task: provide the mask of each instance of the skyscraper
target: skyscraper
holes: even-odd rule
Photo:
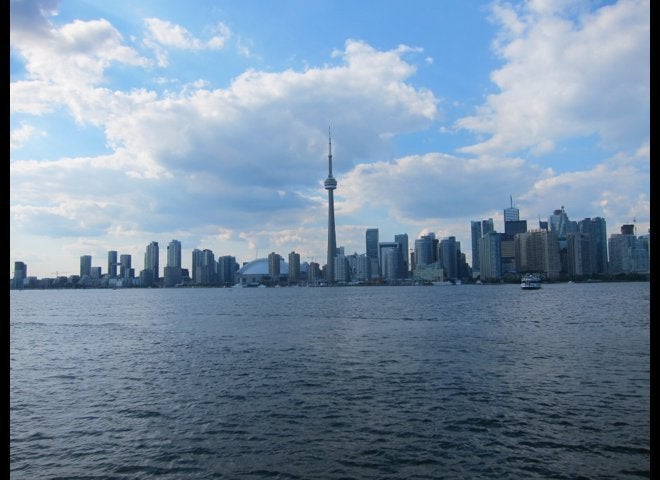
[[[471,221],[471,236],[472,258],[472,263],[473,275],[478,276],[480,271],[479,243],[482,236],[482,225],[481,221]]]
[[[132,256],[129,254],[120,254],[120,278],[134,278],[134,270],[131,265],[132,263]]]
[[[510,221],[519,221],[519,209],[513,206],[512,197],[510,197],[510,207],[504,209],[504,220],[505,224]]]
[[[598,217],[593,218],[586,218],[578,222],[579,233],[589,234],[590,238],[590,244],[592,268],[592,273],[599,274],[604,274],[608,272],[608,255],[607,250],[608,244],[606,230],[606,222],[604,218]]]
[[[159,247],[158,242],[153,241],[147,246],[144,259],[144,270],[150,270],[153,274],[153,281],[157,283],[159,276]]]
[[[181,257],[181,243],[177,240],[172,240],[167,247],[167,262],[164,270],[163,281],[165,286],[174,286],[180,284],[182,280]]]
[[[176,267],[181,268],[181,242],[177,240],[173,240],[168,244],[167,251],[167,266],[172,267]]]
[[[379,276],[379,260],[378,256],[379,232],[378,228],[368,228],[365,235],[366,243],[366,256],[368,257],[370,277],[369,279],[376,278]]]
[[[289,253],[288,260],[289,265],[288,278],[289,283],[295,284],[299,281],[300,273],[300,254],[293,251]]]
[[[405,234],[398,234],[394,236],[394,242],[399,243],[402,256],[403,265],[402,266],[403,269],[401,273],[404,278],[408,276],[409,268],[409,248],[408,235],[404,233]]]
[[[335,229],[334,206],[333,191],[337,186],[337,181],[333,178],[332,171],[332,161],[331,142],[330,129],[329,132],[329,152],[328,157],[329,171],[328,176],[324,182],[325,189],[328,191],[328,238],[326,272],[326,279],[327,283],[334,283],[334,260],[336,253],[336,234]]]
[[[80,257],[80,277],[86,276],[90,276],[91,275],[92,259],[91,255],[84,255]]]
[[[23,288],[25,280],[27,277],[27,266],[23,261],[18,261],[14,263],[14,268],[13,287],[18,289]]]
[[[112,250],[114,251],[108,251],[108,277],[113,278],[117,276],[117,264],[118,266],[117,259],[117,251]]]

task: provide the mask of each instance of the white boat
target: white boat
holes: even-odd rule
[[[453,285],[455,284],[449,281],[432,281],[431,284],[435,286],[446,286]]]
[[[541,288],[541,279],[539,275],[533,274],[525,274],[521,280],[521,289],[526,290],[535,290]]]

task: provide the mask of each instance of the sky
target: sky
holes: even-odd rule
[[[80,255],[92,255],[92,264],[107,274],[107,251],[131,255],[136,274],[144,267],[144,252],[151,241],[159,242],[161,274],[170,240],[181,241],[183,268],[190,268],[193,249],[211,249],[216,257],[233,254],[239,264],[277,252],[286,259],[291,250],[300,254],[301,261],[325,263],[327,244],[327,190],[329,132],[332,145],[337,245],[348,254],[365,252],[365,229],[378,227],[380,241],[393,241],[395,234],[407,233],[411,247],[417,237],[433,231],[438,239],[454,236],[471,265],[470,221],[492,218],[497,231],[504,231],[503,209],[515,205],[531,230],[563,206],[570,220],[601,216],[607,222],[607,236],[634,222],[638,236],[650,232],[650,1],[533,0],[528,2],[438,0],[197,0],[190,2],[166,0],[10,0],[10,278],[16,261],[26,262],[28,275],[40,278],[79,274]]]

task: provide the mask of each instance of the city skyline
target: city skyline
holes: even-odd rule
[[[240,263],[275,252],[299,252],[302,261],[325,262],[328,238],[327,198],[324,189],[327,127],[331,124],[336,181],[336,244],[351,252],[364,252],[364,230],[378,227],[382,242],[406,232],[411,240],[433,231],[438,238],[453,236],[471,261],[470,221],[494,218],[496,231],[505,231],[501,211],[513,203],[530,225],[564,205],[571,219],[602,217],[608,220],[608,236],[622,225],[635,223],[640,236],[650,229],[650,36],[649,1],[543,3],[441,2],[390,2],[384,10],[356,2],[240,2],[197,2],[194,9],[178,2],[10,1],[10,276],[16,260],[27,263],[30,275],[45,278],[78,272],[81,255],[91,255],[95,265],[111,251],[131,255],[137,270],[149,242],[160,243],[160,271],[167,263],[165,247],[174,238],[183,244],[182,267],[190,269],[191,251],[198,248],[236,257]]]
[[[521,275],[516,266],[507,262],[514,260],[499,244],[505,241],[512,242],[519,232],[530,236],[549,231],[555,235],[556,255],[579,247],[566,245],[570,235],[587,234],[587,242],[580,250],[591,250],[585,260],[592,271],[582,272],[575,262],[581,263],[582,254],[577,252],[578,258],[568,259],[569,264],[561,267],[564,278],[598,275],[615,275],[623,273],[649,273],[650,233],[638,232],[635,223],[621,225],[613,231],[608,231],[606,219],[600,217],[575,219],[568,216],[564,208],[554,210],[551,215],[535,224],[519,218],[518,209],[512,206],[503,209],[504,230],[498,231],[492,218],[471,221],[471,238],[472,246],[488,233],[497,235],[496,260],[499,265],[495,278],[500,279],[509,274],[515,277]],[[152,241],[144,248],[142,269],[133,260],[133,255],[122,253],[117,263],[118,252],[114,250],[108,251],[106,257],[107,264],[94,265],[92,255],[83,254],[79,258],[79,273],[58,271],[53,276],[41,277],[28,273],[28,265],[19,259],[13,264],[12,278],[16,277],[17,268],[22,271],[22,278],[32,277],[38,280],[90,276],[97,279],[102,277],[139,278],[147,271],[148,283],[160,281],[170,287],[180,283],[182,271],[186,270],[189,279],[196,281],[195,267],[208,262],[199,260],[207,255],[218,275],[228,276],[226,260],[235,261],[237,270],[254,263],[266,261],[270,263],[273,256],[285,261],[294,257],[298,272],[301,264],[309,265],[314,264],[323,269],[324,275],[335,277],[333,258],[332,267],[312,261],[302,261],[298,252],[292,251],[287,254],[273,251],[264,256],[243,261],[231,254],[218,254],[209,248],[197,247],[191,249],[191,267],[184,266],[182,259],[182,246],[179,240],[171,239],[162,253],[158,241]],[[368,228],[364,233],[364,250],[350,253],[341,245],[335,245],[336,257],[363,257],[372,264],[367,268],[367,279],[388,280],[389,274],[381,269],[386,268],[383,251],[392,248],[406,253],[405,258],[400,258],[401,270],[396,274],[396,278],[404,278],[416,268],[409,262],[414,259],[422,268],[440,261],[435,255],[457,259],[456,252],[461,253],[466,266],[470,269],[472,278],[483,278],[478,257],[471,260],[454,236],[438,237],[432,231],[408,242],[408,233],[394,234],[394,241],[379,239],[379,228]],[[455,268],[459,266],[442,265],[445,278],[457,279]],[[610,242],[625,243],[624,251],[610,252]],[[610,271],[609,265],[613,260],[612,254],[616,257],[614,268]],[[640,253],[644,253],[644,258],[631,258]],[[164,254],[166,263],[158,261]],[[620,255],[633,255],[625,260]],[[171,268],[177,269],[174,277],[173,271],[167,272]],[[216,266],[216,260],[226,264]],[[487,273],[485,279],[494,279]],[[646,245],[637,242],[643,239]],[[629,243],[633,237],[635,245]],[[430,245],[431,238],[436,246]],[[635,270],[641,266],[643,271]]]

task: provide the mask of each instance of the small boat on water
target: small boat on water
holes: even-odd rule
[[[539,275],[533,274],[525,274],[521,280],[521,289],[526,290],[535,290],[541,288],[541,279]]]

